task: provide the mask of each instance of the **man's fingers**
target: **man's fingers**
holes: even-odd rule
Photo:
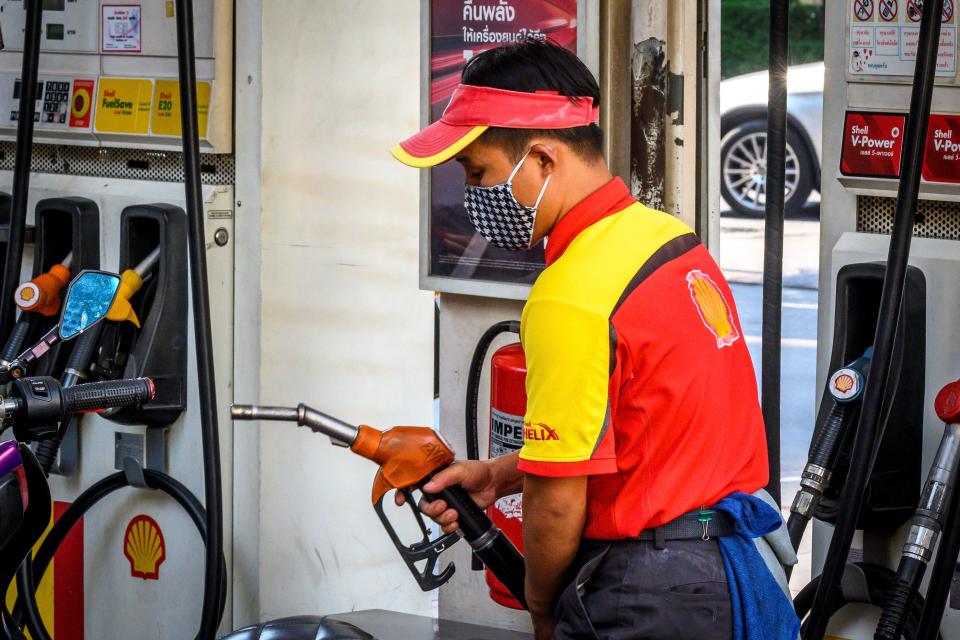
[[[457,531],[459,527],[458,526],[457,522],[452,523],[452,524],[442,527],[442,531],[447,534],[453,533]]]
[[[454,464],[438,473],[423,487],[423,491],[427,493],[436,493],[452,485],[463,484],[464,476],[464,465]]]
[[[406,502],[404,494],[397,490],[394,494],[394,501],[397,506],[403,506]]]
[[[445,501],[441,500],[432,501],[432,502],[425,499],[421,499],[418,506],[419,510],[425,515],[433,519],[440,515],[447,510],[447,505]]]
[[[437,523],[444,527],[455,523],[458,518],[458,514],[456,510],[452,509],[447,509],[439,515],[433,518]]]

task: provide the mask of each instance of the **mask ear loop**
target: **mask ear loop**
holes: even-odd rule
[[[516,174],[518,173],[524,162],[529,155],[532,150],[532,146],[531,148],[527,150],[515,167],[509,176],[506,182],[508,184],[512,184],[512,181]],[[544,144],[543,146],[552,152],[554,150],[548,145]],[[539,199],[538,197],[537,203],[539,203]],[[541,191],[541,197],[543,195]],[[549,175],[548,178],[549,181]]]

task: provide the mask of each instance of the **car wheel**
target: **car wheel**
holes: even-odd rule
[[[733,210],[744,215],[764,215],[766,202],[766,152],[767,126],[765,120],[751,120],[732,127],[724,136],[721,145],[721,192],[724,199]],[[784,210],[787,215],[801,212],[814,186],[814,165],[805,143],[793,128],[788,127],[786,145],[785,186]]]

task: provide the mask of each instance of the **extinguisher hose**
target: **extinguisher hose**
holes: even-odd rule
[[[118,472],[104,478],[85,490],[57,520],[36,552],[32,562],[31,576],[18,575],[18,584],[28,588],[18,587],[19,593],[18,607],[25,613],[23,620],[34,640],[50,640],[50,636],[41,620],[35,597],[34,584],[41,579],[51,563],[56,552],[74,526],[92,506],[117,490],[131,485],[123,472]],[[144,478],[148,487],[165,493],[178,503],[187,513],[206,545],[208,540],[205,511],[199,500],[181,483],[172,477],[156,470],[143,469]],[[218,617],[222,616],[226,602],[226,589],[221,589],[219,594]],[[226,571],[225,559],[221,552],[219,560],[224,576]],[[19,623],[16,608],[13,617]],[[208,640],[197,634],[197,640]]]
[[[466,394],[466,445],[468,460],[479,460],[478,417],[478,405],[480,378],[488,349],[496,337],[506,332],[520,333],[520,321],[502,321],[493,325],[485,331],[475,347],[468,374]]]
[[[520,333],[520,321],[501,321],[488,328],[480,338],[475,348],[468,373],[466,392],[465,416],[465,433],[467,456],[468,460],[479,460],[478,409],[480,380],[487,352],[494,339],[503,333]],[[483,567],[476,555],[472,559],[472,570],[480,571]]]

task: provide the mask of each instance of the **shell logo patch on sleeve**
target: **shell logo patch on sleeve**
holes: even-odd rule
[[[712,278],[698,269],[694,269],[687,274],[686,279],[691,298],[698,312],[703,323],[716,339],[718,349],[732,345],[739,339],[740,335],[735,323],[731,309],[719,288]]]

